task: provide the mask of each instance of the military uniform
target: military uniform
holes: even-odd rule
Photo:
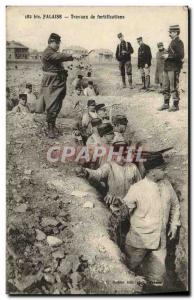
[[[164,63],[165,59],[164,60],[163,54],[167,51],[163,48],[163,49],[161,48],[161,51],[159,48],[159,50],[156,54],[156,65],[155,78],[155,82],[156,84],[160,84],[161,88],[163,84]],[[162,47],[163,47],[163,45],[163,43],[158,43],[158,47]]]
[[[89,136],[93,133],[92,130],[91,120],[94,119],[98,118],[97,114],[96,112],[86,111],[82,114],[84,115],[78,118],[78,119],[73,126],[73,132],[75,140],[80,140],[80,137],[82,137],[83,144],[85,145],[87,140]],[[94,106],[96,105],[95,100],[88,100],[87,106],[94,105]],[[76,136],[75,134],[76,132]]]
[[[143,43],[142,43],[138,49],[138,68],[140,71],[141,76],[142,80],[143,86],[144,89],[148,89],[150,85],[150,69],[152,57],[151,51],[149,46]],[[141,36],[140,38],[137,38],[137,42],[138,41],[142,40]],[[147,68],[146,66],[147,64]]]
[[[134,51],[132,47],[130,42],[125,42],[127,41],[122,40],[120,44],[118,44],[116,51],[116,58],[119,62],[119,67],[122,79],[123,87],[127,86],[126,85],[125,76],[127,73],[129,84],[129,86],[132,87],[132,68],[131,59],[131,55]],[[122,36],[121,32],[119,35],[118,33],[118,38]]]
[[[39,104],[36,111],[39,112],[43,112],[46,108],[47,116],[47,120],[48,126],[55,127],[55,122],[58,115],[62,107],[63,100],[66,94],[66,88],[67,72],[64,68],[62,63],[66,61],[72,61],[73,57],[70,55],[64,53],[60,53],[55,50],[49,46],[43,52],[41,61],[42,63],[43,76],[41,84],[41,91],[40,95]],[[51,34],[50,39],[55,41],[60,42],[60,37],[55,34]]]
[[[165,61],[164,64],[164,83],[163,81],[164,89],[164,104],[162,108],[164,109],[168,109],[169,107],[170,97],[172,97],[173,101],[173,105],[171,110],[169,111],[175,111],[179,109],[179,103],[180,99],[179,92],[179,77],[182,66],[182,62],[184,57],[184,45],[182,41],[180,40],[179,36],[175,36],[177,37],[173,38],[168,48],[168,56]],[[168,31],[175,31],[179,33],[180,29],[178,25],[176,26],[170,26],[170,30]]]
[[[127,126],[128,122],[127,118],[123,115],[115,115],[117,116],[113,116],[112,120],[113,126],[122,125]],[[124,131],[123,133],[116,131],[116,129],[115,127],[114,134],[113,144],[116,143],[122,142],[120,143],[126,143],[126,141],[124,135]]]
[[[163,285],[166,269],[165,265],[166,253],[166,230],[168,222],[170,222],[170,227],[176,229],[180,224],[180,205],[176,194],[172,186],[168,180],[164,179],[156,183],[146,177],[145,178],[132,186],[123,200],[129,209],[130,216],[130,228],[126,238],[125,252],[126,252],[128,259],[128,266],[132,271],[143,262],[145,276],[150,282],[152,285],[161,286]],[[143,261],[146,254],[146,259],[144,262]]]

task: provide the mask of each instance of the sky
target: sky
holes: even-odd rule
[[[118,42],[117,34],[120,32],[124,33],[125,40],[130,41],[136,53],[138,48],[136,38],[141,35],[146,43],[151,47],[153,54],[157,51],[157,42],[163,41],[166,48],[170,41],[168,32],[169,26],[179,24],[181,29],[181,38],[185,45],[186,55],[187,57],[187,47],[188,43],[187,39],[188,29],[188,12],[186,7],[177,6],[145,7],[125,6],[127,7],[48,7],[50,6],[40,7],[8,6],[6,16],[6,38],[8,41],[13,40],[20,42],[32,49],[36,49],[41,51],[46,48],[48,38],[51,32],[61,35],[62,40],[61,45],[61,49],[71,45],[78,45],[90,50],[100,48],[111,49],[114,53]],[[124,19],[97,19],[97,15],[113,15],[124,16]],[[62,19],[44,19],[43,15],[62,15]],[[88,19],[80,19],[72,18],[72,16],[88,16]],[[34,18],[34,14],[40,16],[40,19]],[[95,16],[95,20],[90,18],[91,14]],[[27,15],[31,15],[32,18],[26,18]]]

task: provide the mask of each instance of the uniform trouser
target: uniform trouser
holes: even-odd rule
[[[45,72],[45,73],[42,80],[41,87],[41,91],[39,99],[39,106],[40,110],[39,112],[46,110],[47,115],[46,120],[48,123],[52,123],[54,124],[57,117],[62,107],[64,96],[65,98],[66,92],[66,77],[62,74],[53,73]]]
[[[63,95],[59,95],[57,98],[50,107],[46,110],[47,112],[47,118],[46,116],[47,123],[51,123],[55,124],[56,119],[58,115],[61,110],[63,102],[63,100],[65,96],[64,92]]]
[[[145,68],[146,67],[138,69],[140,70],[140,74],[144,85],[146,88],[149,88],[150,84],[150,67]]]
[[[164,71],[163,78],[163,84],[164,102],[169,105],[170,97],[172,97],[174,104],[177,105],[180,99],[179,94],[179,78],[180,72],[178,71]]]
[[[125,247],[125,251],[127,255],[128,263],[128,267],[132,270],[133,270],[142,263],[143,263],[143,272],[148,281],[151,285],[162,286],[164,282],[164,279],[166,271],[165,263],[166,253],[166,248],[159,247],[158,249],[154,250],[145,249],[132,247],[132,246],[126,243]]]
[[[129,84],[132,84],[132,65],[130,61],[123,61],[119,62],[119,67],[121,75],[123,82],[124,84],[125,80],[125,74],[127,74],[129,80]]]

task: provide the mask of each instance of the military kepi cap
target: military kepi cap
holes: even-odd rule
[[[32,89],[32,84],[31,83],[27,83],[26,86],[26,88]]]
[[[120,33],[116,36],[119,38],[123,37],[123,35],[124,34]]]
[[[159,47],[164,47],[163,42],[158,42],[157,45]]]
[[[123,125],[127,125],[128,124],[128,120],[127,120],[126,116],[122,115],[115,115],[117,116],[113,116],[112,121],[113,124],[116,125],[120,125],[118,124]]]
[[[176,32],[180,33],[180,26],[178,25],[171,25],[169,28],[169,32]]]
[[[57,43],[61,41],[61,37],[57,34],[55,33],[51,33],[49,38],[48,42],[54,41],[57,42]]]
[[[144,39],[142,37],[138,37],[137,40],[138,41],[142,41]]]
[[[96,106],[96,104],[95,100],[88,100],[87,104],[88,108],[90,106]]]
[[[19,99],[21,99],[27,101],[27,94],[22,93],[20,94],[19,95]]]
[[[105,109],[105,104],[101,103],[102,104],[97,104],[96,107],[96,111],[98,111],[102,109]]]
[[[113,127],[110,123],[102,123],[98,128],[98,132],[100,136],[112,134],[114,134]]]
[[[91,123],[92,127],[99,126],[101,123],[102,125],[102,120],[99,118],[95,118],[91,120]]]

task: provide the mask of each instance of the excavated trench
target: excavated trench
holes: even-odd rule
[[[76,178],[72,171],[72,167],[55,166],[49,165],[45,158],[45,153],[48,146],[47,138],[40,141],[41,136],[44,135],[44,131],[39,124],[28,129],[28,124],[34,120],[27,120],[21,127],[19,119],[10,126],[14,135],[17,129],[21,130],[12,141],[14,146],[14,140],[22,139],[26,146],[33,151],[32,156],[28,153],[24,158],[26,168],[34,169],[35,176],[35,180],[40,183],[39,190],[43,184],[46,196],[50,190],[48,198],[50,207],[46,207],[47,200],[43,204],[41,197],[37,195],[41,200],[35,207],[35,212],[42,204],[42,210],[39,215],[40,218],[44,217],[44,213],[51,214],[53,199],[57,202],[53,197],[52,192],[52,188],[60,197],[60,204],[63,208],[60,212],[60,218],[65,218],[66,209],[71,217],[67,220],[63,220],[68,228],[69,236],[65,230],[58,235],[64,242],[62,246],[68,254],[65,266],[62,263],[65,258],[61,258],[61,271],[69,268],[70,273],[64,274],[62,282],[71,282],[71,288],[64,290],[59,288],[58,294],[77,294],[81,293],[92,294],[136,294],[144,292],[143,288],[143,280],[139,271],[135,274],[127,268],[125,256],[123,252],[123,237],[129,229],[129,225],[128,221],[123,222],[121,227],[117,228],[117,221],[103,203],[103,197],[98,193],[96,189],[83,179]],[[171,242],[167,242],[167,256],[166,263],[169,287],[164,291],[184,291],[187,287],[187,234],[187,226],[180,228],[175,240]],[[97,103],[103,103],[107,104],[120,103],[121,105],[116,107],[115,113],[122,113],[126,114],[129,120],[129,126],[126,133],[127,140],[132,140],[133,144],[143,140],[141,132],[147,128],[142,129],[140,124],[135,120],[139,117],[138,112],[130,106],[128,97],[104,96],[99,96],[95,98]],[[78,115],[76,111],[73,109],[78,100],[80,107],[86,107],[87,97],[78,97],[66,96],[61,113],[61,118],[58,119],[58,124],[63,130],[64,136],[60,137],[59,143],[71,142],[71,125]],[[183,206],[182,212],[185,208],[184,204],[187,200],[187,193],[182,191],[187,188],[185,182],[176,182],[170,172],[169,177],[176,191]],[[44,242],[40,241],[39,244],[44,243],[42,246],[45,252],[45,257],[50,253],[48,247]],[[41,281],[29,290],[29,293],[34,293],[38,284],[42,285]],[[37,162],[37,155],[34,155],[37,150],[34,145],[38,145],[40,154]],[[29,136],[33,131],[33,137],[31,142]],[[77,284],[78,278],[80,274],[82,280]],[[23,168],[23,163],[21,160],[19,168]],[[34,221],[34,215],[32,214],[32,224]],[[93,206],[87,207],[88,202]],[[16,146],[15,155],[18,155]],[[68,263],[68,257],[70,261],[70,266]],[[25,125],[28,131],[24,130]],[[156,141],[159,139],[156,134]],[[134,100],[137,101],[136,94]],[[26,214],[22,216],[26,219]],[[72,282],[76,285],[72,287]],[[46,293],[49,293],[49,287]],[[176,160],[174,165],[177,166]],[[140,116],[144,119],[144,115]],[[40,131],[38,135],[36,131]],[[50,291],[52,293],[51,286]]]
[[[180,247],[180,228],[177,233],[176,238],[172,241],[167,240],[167,247],[166,268],[167,272],[165,289],[159,292],[168,292],[184,291],[186,288],[182,281],[181,281],[178,273],[177,272],[176,262],[178,254],[177,253],[177,248]],[[126,265],[126,261],[124,251],[124,245],[125,237],[130,227],[129,219],[124,220],[118,227],[118,219],[112,214],[110,214],[107,228],[109,235],[110,239],[118,246],[121,252],[122,257],[124,258],[122,262]],[[141,141],[142,142],[141,138],[139,138],[132,124],[130,124],[130,127],[128,127],[125,138],[128,140],[133,141],[133,144],[137,143]],[[100,97],[100,102],[96,96],[96,101],[102,103],[109,104],[110,99],[113,103],[122,101],[120,97],[115,97],[109,96],[111,97]],[[128,107],[126,107],[126,103],[123,98],[123,106],[119,108],[117,106],[117,111],[114,113],[125,113],[126,115],[130,114]],[[79,99],[81,103],[81,107],[85,107],[87,98],[81,96]],[[182,199],[182,195],[179,187],[174,186],[175,190],[179,198]],[[99,193],[99,200],[103,203],[103,195]],[[137,276],[142,276],[140,269],[137,269]],[[141,292],[144,292],[144,289],[141,289],[144,286],[141,281],[140,288]],[[147,292],[153,292],[151,289]],[[118,276],[118,281],[119,279],[120,273]],[[171,179],[170,177],[167,178]],[[168,154],[167,157],[168,160]]]

